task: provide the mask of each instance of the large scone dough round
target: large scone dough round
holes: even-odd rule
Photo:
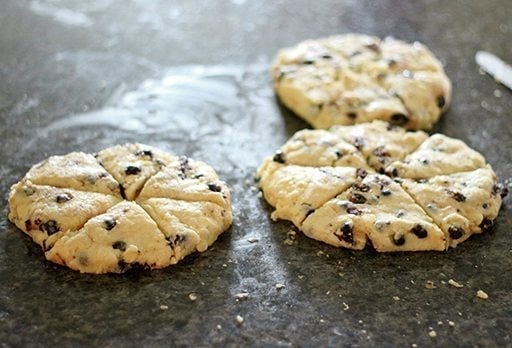
[[[194,251],[204,252],[232,223],[232,211],[229,191],[224,182],[220,181],[214,170],[204,163],[184,157],[176,157],[149,146],[140,144],[126,144],[105,149],[94,155],[76,152],[61,156],[53,156],[31,168],[21,181],[12,186],[9,197],[9,219],[43,248],[46,258],[51,261],[85,273],[121,273],[133,268],[158,269],[176,263]]]
[[[303,130],[298,132],[271,157],[266,159],[258,171],[259,185],[267,202],[275,208],[271,218],[289,220],[309,237],[335,246],[359,250],[370,244],[380,252],[394,251],[444,250],[450,247],[454,247],[474,234],[484,232],[491,228],[500,208],[506,190],[501,187],[492,168],[479,153],[471,149],[461,141],[438,134],[429,136],[422,131],[411,132],[382,121],[349,126],[335,126],[328,130]]]
[[[382,40],[372,36],[349,34],[322,39],[304,41],[293,47],[282,49],[278,54],[272,66],[272,76],[276,93],[283,104],[316,128],[326,129],[334,125],[345,125],[382,120],[411,129],[430,129],[450,103],[451,95],[451,84],[444,72],[441,64],[425,46],[417,42],[410,44],[390,38]]]

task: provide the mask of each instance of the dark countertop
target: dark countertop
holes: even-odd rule
[[[512,62],[512,7],[509,0],[479,1],[262,1],[142,1],[98,0],[83,2],[56,0],[5,0],[0,3],[0,152],[3,161],[0,167],[0,341],[2,346],[314,346],[512,346],[512,282],[511,197],[507,198],[492,233],[475,237],[448,252],[385,254],[339,250],[298,235],[293,246],[284,243],[291,224],[270,222],[269,209],[254,188],[253,174],[263,157],[277,149],[291,134],[307,125],[278,106],[271,88],[267,66],[278,49],[305,39],[347,32],[359,32],[423,42],[444,62],[454,88],[453,104],[435,130],[462,139],[485,155],[503,181],[510,180],[512,169],[512,92],[479,72],[473,57],[477,50],[486,49]],[[33,164],[49,156],[78,150],[91,151],[126,141],[143,142],[209,162],[229,184],[233,192],[234,224],[208,251],[162,271],[128,275],[82,275],[44,262],[42,251],[6,220],[8,190]],[[475,297],[479,288],[490,294],[486,302]],[[465,285],[459,289],[446,284],[452,278]],[[248,299],[236,299],[240,292],[248,292]],[[429,279],[437,286],[433,289],[424,288]],[[188,298],[192,292],[198,297],[194,302]],[[237,324],[238,314],[245,320]],[[433,329],[438,337],[428,336]]]

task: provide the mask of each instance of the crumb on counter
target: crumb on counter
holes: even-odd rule
[[[452,279],[449,279],[448,282],[448,284],[452,286],[457,288],[461,288],[465,286],[464,285]]]
[[[489,296],[488,295],[487,293],[482,290],[478,290],[477,293],[477,297],[484,300],[487,300]]]
[[[430,289],[435,289],[436,287],[433,281],[429,280],[427,280],[425,284],[425,288]]]
[[[240,292],[242,293],[237,293],[235,296],[237,300],[241,300],[246,299],[249,297],[249,293],[245,292]]]

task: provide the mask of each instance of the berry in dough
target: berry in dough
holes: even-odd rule
[[[347,125],[382,120],[410,129],[430,129],[448,107],[451,97],[451,84],[443,69],[442,65],[425,46],[417,42],[410,44],[390,38],[382,40],[377,37],[353,34],[349,34],[314,40],[307,40],[293,47],[283,49],[278,53],[272,66],[272,76],[276,93],[283,104],[316,128],[328,128],[334,125]]]
[[[60,156],[54,156],[34,166],[20,182],[12,186],[9,197],[9,219],[43,248],[47,259],[84,273],[120,273],[132,269],[158,269],[176,263],[192,252],[206,250],[232,223],[232,213],[229,189],[218,177],[213,169],[204,163],[184,157],[176,157],[149,146],[140,144],[127,144],[108,148],[95,155],[76,153]]]
[[[350,126],[335,126],[328,130],[303,130],[296,134],[273,155],[265,159],[257,174],[259,185],[267,202],[275,208],[271,218],[289,220],[309,237],[336,246],[360,250],[369,245],[382,252],[391,251],[443,250],[454,247],[474,234],[489,230],[498,214],[505,191],[497,181],[496,175],[482,156],[461,141],[438,134],[430,136],[421,131],[409,132],[382,121]],[[351,143],[359,153],[350,151],[351,157],[367,159],[364,164],[354,161],[327,160],[329,154],[343,142]],[[297,139],[330,139],[320,151],[319,142],[303,142],[299,152],[295,151]]]

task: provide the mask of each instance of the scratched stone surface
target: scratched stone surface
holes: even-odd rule
[[[452,2],[442,1],[278,1],[123,1],[5,0],[0,3],[0,180],[0,341],[3,346],[314,346],[511,346],[512,304],[512,253],[510,195],[505,201],[492,233],[476,236],[448,252],[381,254],[368,250],[359,252],[336,249],[298,235],[293,243],[286,242],[290,223],[270,221],[271,208],[261,199],[255,187],[254,173],[260,162],[306,124],[281,107],[273,94],[268,68],[278,48],[294,44],[302,40],[339,33],[358,32],[424,42],[444,64],[454,88],[453,103],[434,130],[463,140],[485,155],[504,183],[509,183],[512,171],[512,92],[480,72],[473,59],[477,50],[488,50],[512,63],[512,8],[506,0]],[[126,275],[84,275],[47,263],[40,248],[7,221],[7,190],[34,164],[51,155],[78,151],[93,152],[111,145],[133,141],[142,142],[210,163],[233,191],[234,224],[207,252],[190,256],[181,263],[160,271]],[[480,288],[490,295],[486,301],[476,297]],[[465,285],[461,289],[448,285],[449,278]],[[434,288],[425,288],[426,281],[434,282]]]

